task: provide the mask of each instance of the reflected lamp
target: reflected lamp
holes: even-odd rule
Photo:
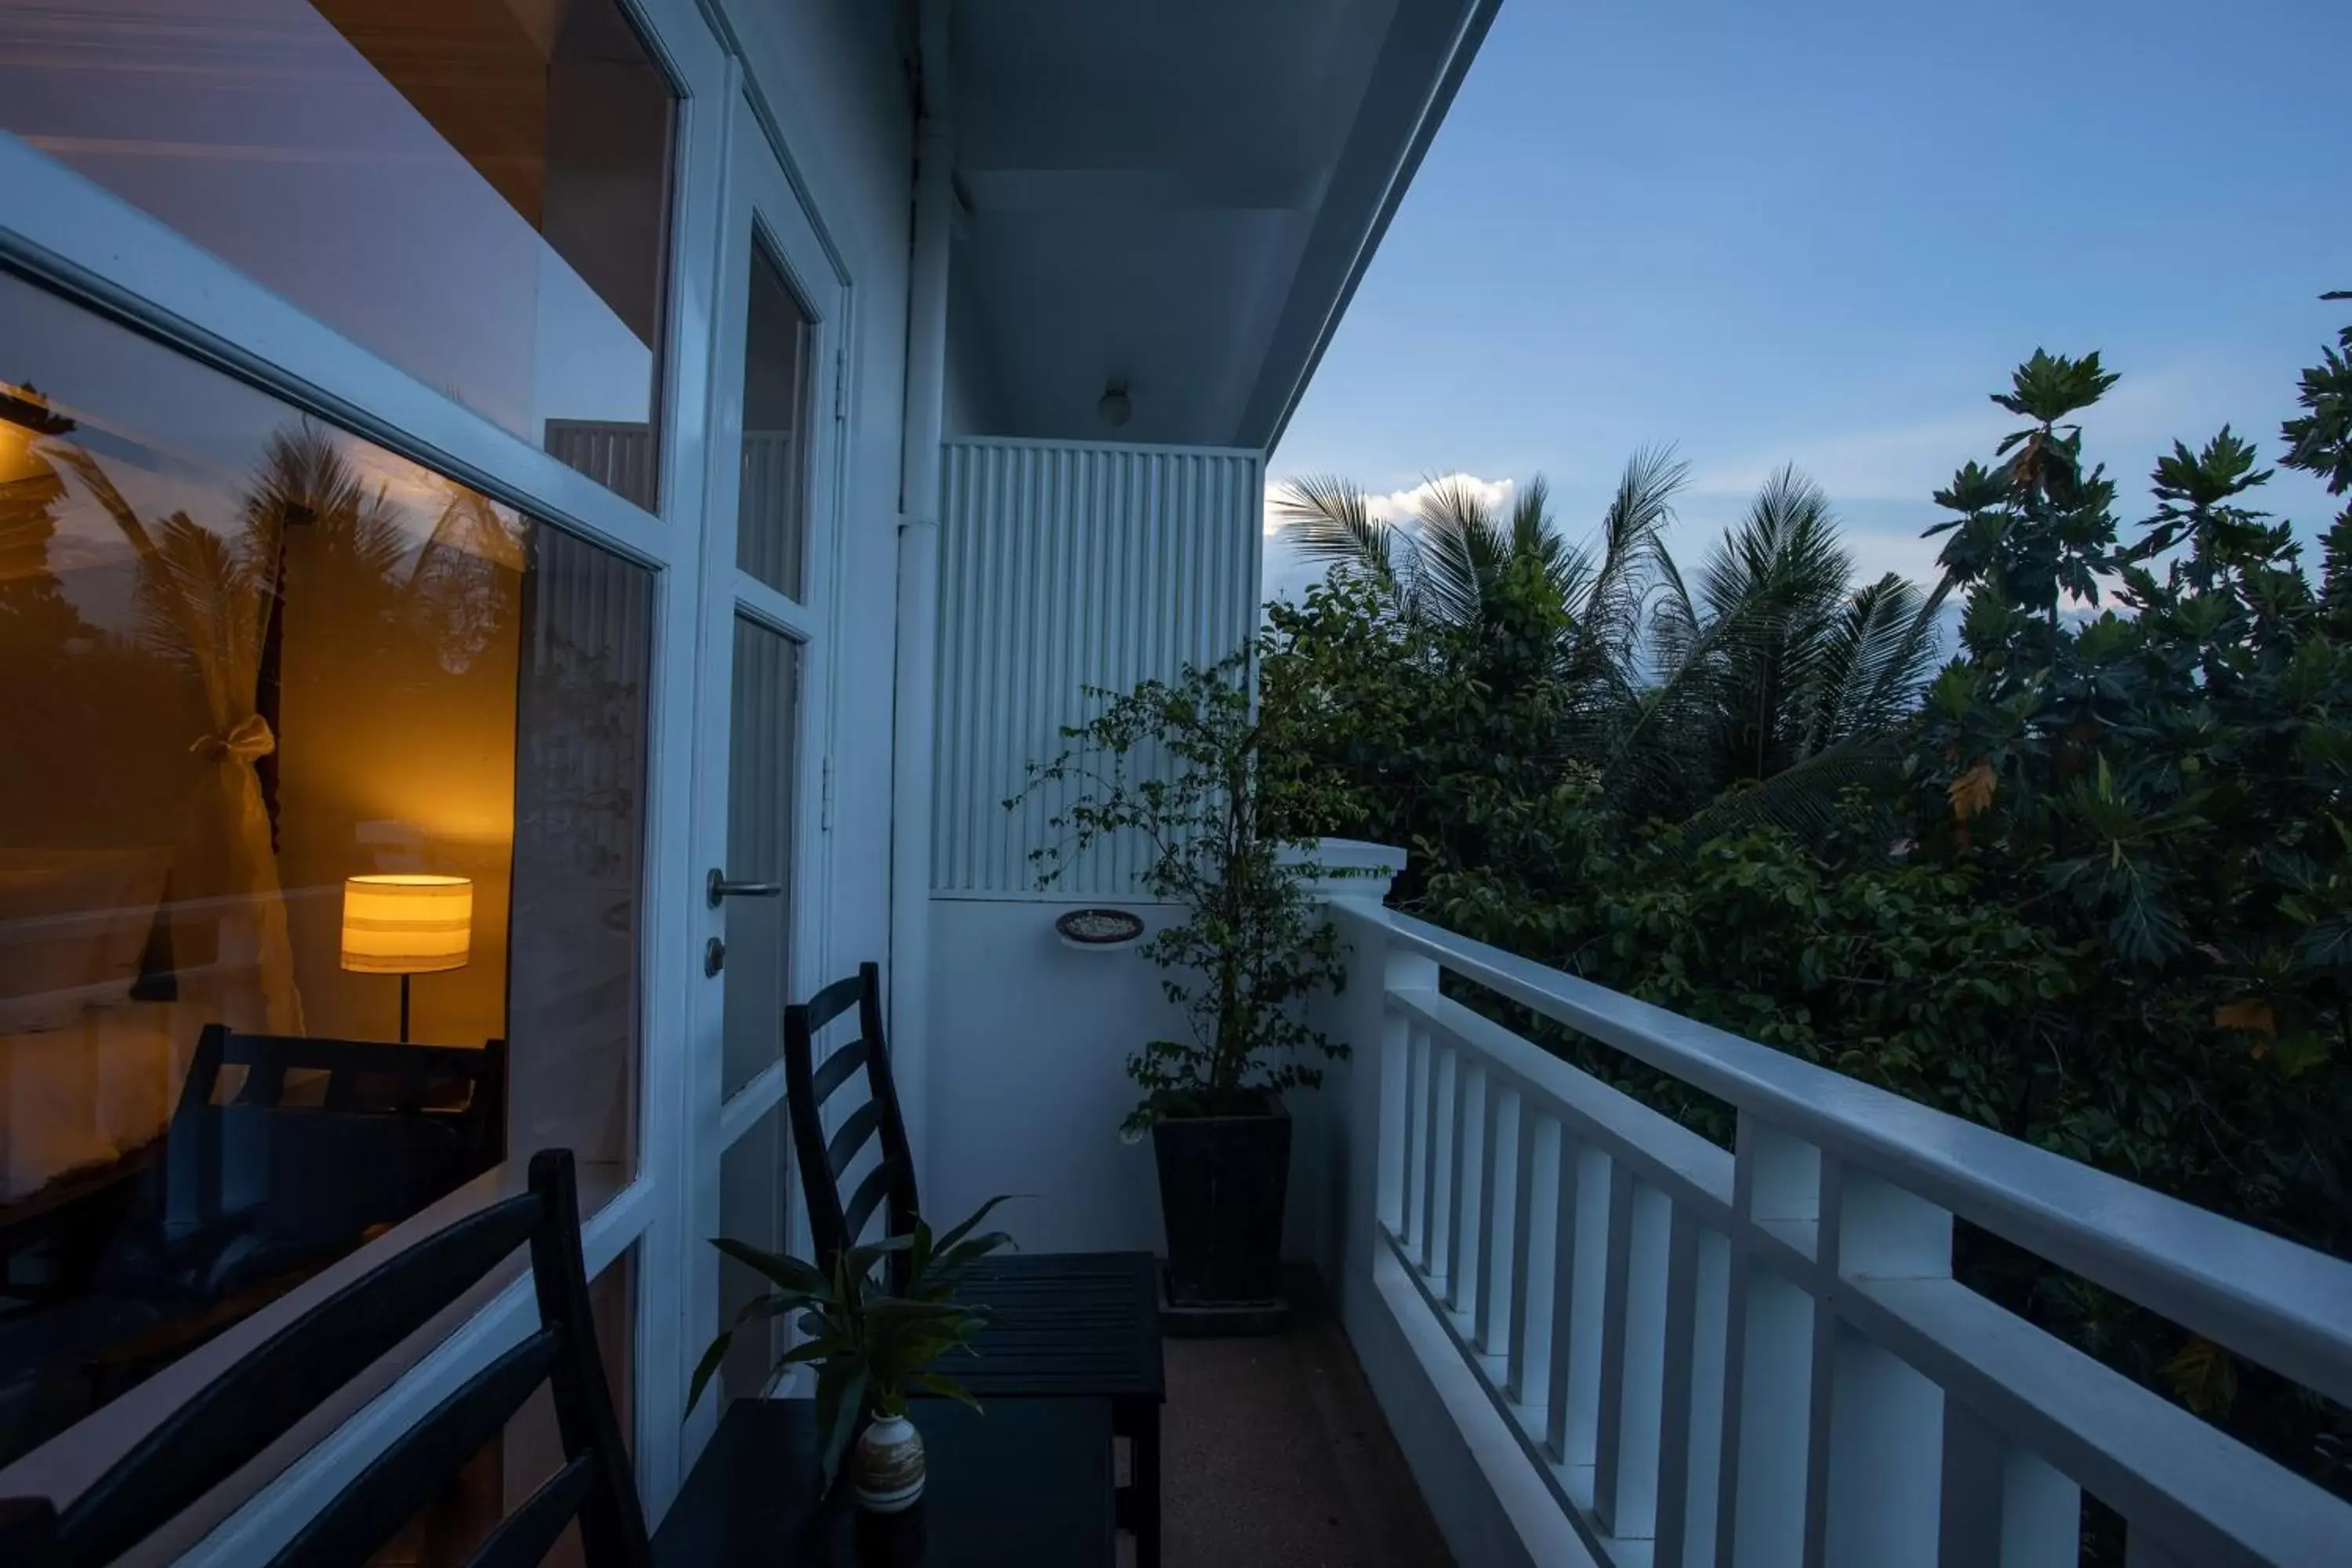
[[[469,878],[427,874],[390,873],[351,876],[344,884],[340,967],[348,972],[400,976],[399,1040],[407,1044],[410,1031],[410,985],[413,975],[463,968],[470,960],[473,889]]]

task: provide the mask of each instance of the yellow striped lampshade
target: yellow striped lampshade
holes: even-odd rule
[[[468,878],[424,874],[374,874],[348,878],[344,888],[341,967],[349,972],[403,974],[437,972],[463,967],[469,962],[473,890]]]

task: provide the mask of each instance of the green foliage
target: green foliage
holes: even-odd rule
[[[1974,879],[1963,869],[1820,853],[1777,829],[1761,828],[1685,846],[1679,829],[1645,830],[1602,805],[1589,783],[1572,774],[1549,794],[1502,812],[1495,862],[1436,873],[1429,884],[1427,911],[1453,930],[1556,964],[1611,987],[1982,1121],[2011,1128],[2053,1127],[2077,1109],[2062,1066],[2046,1049],[2073,986],[2069,957],[2031,923],[1975,896]],[[1584,1068],[1727,1144],[1734,1131],[1725,1109],[1610,1052],[1547,1028],[1549,1039]]]
[[[1706,807],[1732,784],[1788,775],[1787,784],[1746,804],[1750,818],[1811,828],[1853,773],[1891,760],[1881,742],[1906,716],[1932,662],[1940,600],[1892,575],[1857,588],[1824,496],[1792,468],[1769,478],[1745,519],[1707,561],[1695,595],[1663,542],[1687,466],[1662,447],[1638,453],[1627,465],[1591,546],[1570,545],[1550,518],[1543,480],[1530,482],[1505,518],[1458,480],[1433,485],[1411,529],[1377,521],[1361,489],[1328,476],[1293,482],[1276,503],[1303,553],[1336,564],[1329,592],[1347,583],[1348,610],[1403,641],[1404,665],[1445,685],[1475,705],[1468,732],[1456,724],[1440,748],[1506,773],[1528,763],[1546,770],[1572,760],[1591,764],[1612,800],[1638,814],[1677,818]],[[1322,658],[1318,637],[1361,641],[1339,625],[1334,603],[1307,603],[1279,625],[1289,647],[1328,665],[1335,700],[1377,700],[1361,674]],[[1449,775],[1448,789],[1475,784],[1486,768]],[[1820,758],[1838,765],[1817,773],[1804,765]]]
[[[1344,796],[1341,787],[1310,766],[1293,736],[1305,717],[1294,703],[1295,688],[1275,678],[1253,699],[1250,647],[1206,668],[1189,666],[1172,681],[1147,680],[1127,693],[1092,691],[1106,706],[1092,721],[1063,730],[1070,747],[1050,763],[1030,765],[1028,791],[1068,785],[1076,792],[1047,822],[1062,837],[1032,851],[1041,887],[1050,886],[1076,856],[1114,835],[1134,835],[1147,848],[1143,889],[1187,911],[1142,945],[1142,955],[1163,970],[1162,992],[1188,1018],[1192,1039],[1148,1041],[1126,1064],[1144,1096],[1122,1128],[1133,1139],[1160,1118],[1248,1113],[1287,1089],[1318,1087],[1322,1078],[1309,1053],[1339,1059],[1347,1047],[1302,1020],[1300,1003],[1345,981],[1339,936],[1305,887],[1323,871],[1313,860],[1315,833]]]
[[[801,1259],[727,1238],[713,1238],[712,1246],[770,1280],[773,1289],[750,1301],[708,1347],[691,1376],[689,1413],[722,1364],[737,1332],[795,1311],[802,1342],[775,1360],[775,1370],[813,1363],[816,1377],[815,1402],[824,1475],[829,1486],[866,1411],[880,1418],[904,1414],[908,1398],[919,1389],[979,1407],[960,1384],[929,1369],[948,1355],[970,1352],[972,1340],[993,1318],[988,1308],[951,1300],[973,1263],[1013,1243],[1003,1232],[974,1234],[986,1215],[1007,1198],[998,1195],[937,1239],[919,1217],[910,1234],[839,1252],[829,1274]],[[910,1255],[906,1294],[890,1295],[880,1283],[883,1264],[900,1251]]]
[[[2322,349],[2322,363],[2303,372],[2298,401],[2306,414],[2284,422],[2281,433],[2288,447],[2285,466],[2321,475],[2331,495],[2341,496],[2352,489],[2352,325],[2340,329],[2335,347]],[[2352,504],[2339,513],[2326,537],[2323,596],[2337,635],[2352,634]],[[2330,300],[2352,300],[2352,291],[2335,291],[2322,297]]]
[[[1311,689],[1325,728],[1301,741],[1341,790],[1349,831],[1409,846],[1417,864],[1403,898],[1455,929],[2342,1257],[2352,1252],[2352,510],[2336,520],[2315,583],[2291,528],[2257,506],[2269,474],[2255,446],[2229,428],[2158,457],[2137,522],[2084,444],[2115,377],[2095,356],[2032,355],[1992,400],[2023,423],[1940,489],[1943,579],[1932,596],[1890,583],[1852,591],[1818,490],[1783,473],[1698,575],[1694,597],[1652,604],[1646,670],[1618,693],[1527,648],[1576,606],[1502,577],[1469,626],[1407,615],[1381,583],[1340,574],[1294,606],[1271,605],[1268,668]],[[1965,1228],[1958,1268],[1976,1287],[2318,1479],[2352,1486],[2352,1417],[2147,1313]],[[2283,462],[2352,489],[2352,327],[2305,377]],[[1600,1046],[1467,994],[1597,1076],[1727,1142],[1727,1109]],[[1926,622],[1948,593],[1963,599],[1959,655],[1922,687]]]

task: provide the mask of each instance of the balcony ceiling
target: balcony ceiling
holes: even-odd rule
[[[961,224],[955,255],[955,341],[980,362],[993,435],[1266,447],[1275,441],[1491,14],[1496,0],[1219,0],[1108,5],[1099,0],[966,0],[954,10],[951,42]],[[1134,416],[1123,430],[1108,426],[1097,407],[1109,380],[1127,383]]]

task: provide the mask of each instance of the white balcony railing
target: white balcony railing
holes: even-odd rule
[[[1527,1498],[1531,1476],[1594,1558],[1612,1566],[2039,1568],[2077,1563],[2084,1491],[2126,1519],[2132,1568],[2352,1564],[2352,1507],[1952,1279],[1950,1241],[1957,1215],[2334,1401],[2352,1406],[2352,1267],[1768,1048],[1356,899],[1332,903],[1356,955],[1339,1012],[1357,1050],[1349,1096],[1354,1191],[1342,1199],[1343,1308],[1375,1302],[1424,1343],[1450,1343],[1516,1444],[1464,1436],[1487,1479]],[[1735,1108],[1738,1152],[1729,1153],[1441,993],[1441,973],[1461,976]],[[1400,1271],[1412,1289],[1365,1289]]]

